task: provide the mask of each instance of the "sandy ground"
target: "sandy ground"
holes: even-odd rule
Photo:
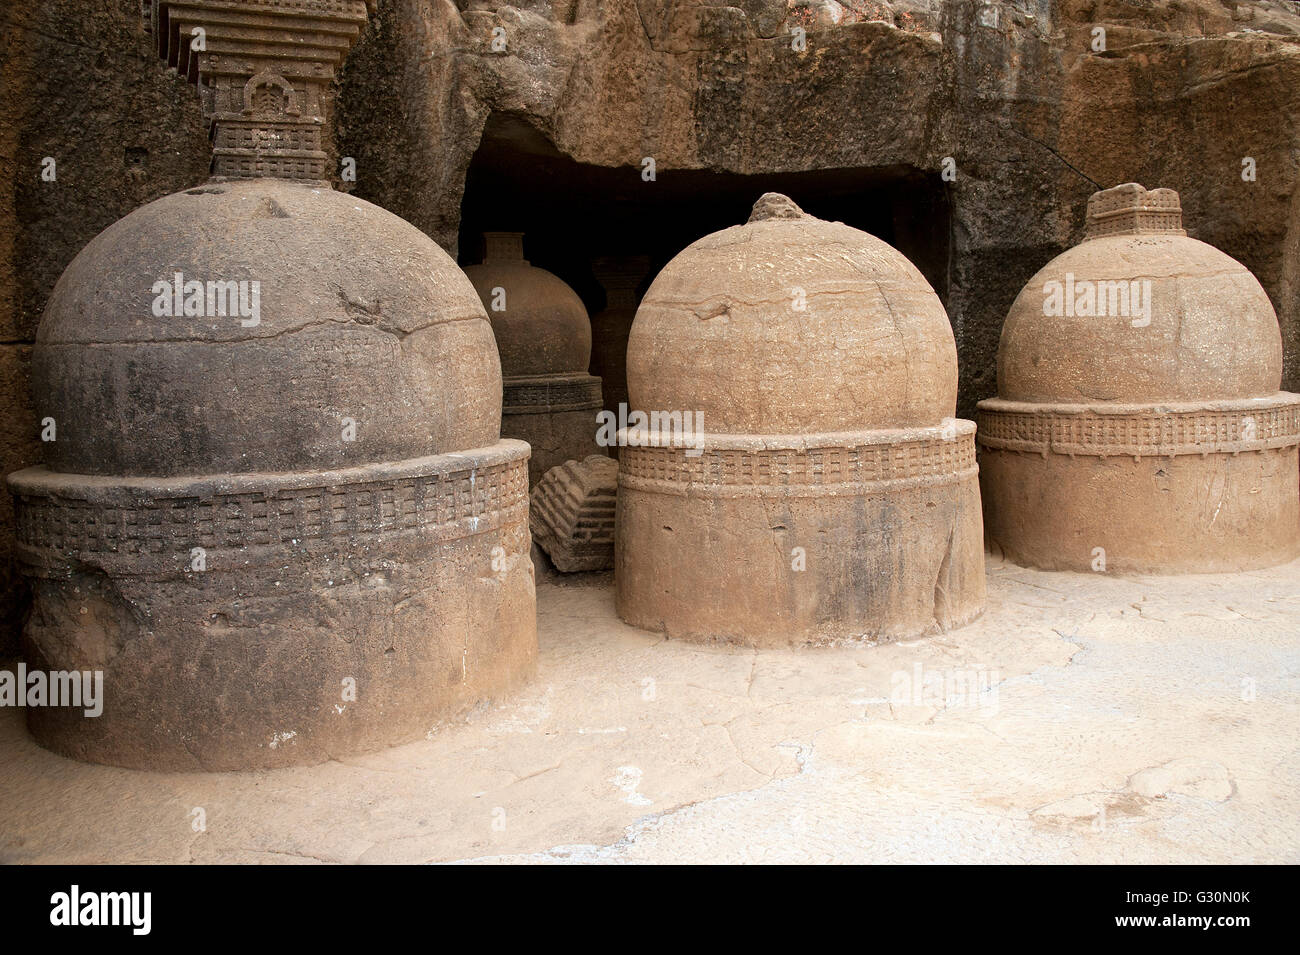
[[[242,774],[151,774],[80,764],[44,752],[29,739],[20,710],[0,709],[0,862],[803,862],[1300,862],[1300,563],[1239,575],[1134,578],[1033,572],[989,557],[989,611],[960,631],[889,646],[793,652],[759,652],[672,643],[618,622],[609,575],[564,579],[538,572],[540,673],[522,695],[430,732],[428,739],[373,755],[304,769]]]

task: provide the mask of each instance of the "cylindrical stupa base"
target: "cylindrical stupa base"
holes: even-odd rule
[[[530,444],[529,483],[533,487],[551,469],[570,460],[581,461],[593,454],[604,455],[608,452],[597,443],[597,414],[602,410],[601,379],[584,373],[505,379],[503,388],[502,435]]]
[[[1132,573],[1204,573],[1237,571],[1271,566],[1300,557],[1300,497],[1297,446],[1300,441],[1300,396],[1281,393],[1266,399],[1158,405],[1088,406],[1044,405],[992,399],[979,404],[980,476],[988,541],[1015,563],[1051,570]]]
[[[958,628],[979,616],[985,605],[983,538],[972,423],[955,420],[950,427],[810,436],[703,436],[696,456],[688,446],[647,446],[635,431],[625,433],[620,465],[615,560],[617,611],[626,623],[681,639],[759,647],[783,647],[890,641]]]
[[[103,714],[89,717],[77,707],[29,708],[28,723],[39,744],[71,758],[139,769],[179,771],[251,770],[315,763],[420,738],[449,716],[520,685],[534,673],[536,658],[535,596],[527,519],[527,447],[505,439],[489,448],[334,471],[164,479],[91,478],[33,468],[10,477],[17,504],[19,550],[35,590],[35,604],[23,638],[28,670],[103,671]]]

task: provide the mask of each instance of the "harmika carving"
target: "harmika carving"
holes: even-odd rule
[[[368,4],[363,0],[158,0],[152,13],[159,54],[182,75],[199,86],[205,116],[212,128],[214,176],[226,178],[272,177],[299,180],[323,180],[330,177],[321,136],[328,128],[328,92],[336,70],[365,25]]]

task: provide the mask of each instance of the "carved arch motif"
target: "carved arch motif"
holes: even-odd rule
[[[261,72],[250,78],[245,85],[243,97],[243,114],[249,116],[297,116],[300,112],[296,90],[283,76],[270,72]]]

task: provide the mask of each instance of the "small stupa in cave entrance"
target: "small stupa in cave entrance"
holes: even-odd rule
[[[943,305],[919,271],[901,253],[862,231],[806,215],[786,196],[766,194],[758,200],[747,223],[701,238],[678,255],[658,274],[639,306],[627,349],[631,406],[646,416],[621,432],[615,558],[617,611],[629,624],[686,639],[769,647],[893,640],[960,626],[982,613],[985,600],[983,545],[972,422],[954,420],[958,363],[954,339]]]
[[[648,256],[603,256],[592,261],[593,274],[607,293],[606,307],[591,317],[592,339],[591,373],[601,379],[603,407],[617,417],[621,406],[628,403],[626,360],[628,338],[639,300],[637,293],[639,287],[649,273],[651,263]],[[613,456],[618,457],[617,446],[610,449]]]
[[[1207,572],[1266,567],[1300,555],[1300,497],[1297,493],[1300,396],[1280,391],[1283,352],[1277,316],[1262,286],[1244,266],[1214,247],[1185,235],[1178,193],[1129,183],[1096,193],[1088,200],[1086,239],[1045,265],[1015,300],[1003,327],[998,355],[998,397],[980,402],[978,439],[987,534],[1012,561],[1041,568],[1086,571]]]
[[[449,256],[417,228],[375,205],[331,190],[321,139],[330,80],[367,18],[362,0],[294,0],[293,5],[188,0],[153,5],[161,54],[199,87],[214,141],[213,178],[202,187],[158,199],[115,223],[90,242],[58,280],[40,325],[33,356],[36,409],[58,429],[43,465],[10,475],[20,557],[35,594],[22,642],[29,667],[47,670],[103,670],[103,714],[89,719],[79,707],[28,709],[29,726],[39,743],[72,758],[151,770],[240,770],[318,762],[424,736],[441,719],[519,685],[536,667],[535,599],[527,518],[527,445],[500,438],[501,372],[491,329],[477,294]],[[196,26],[206,29],[206,53],[189,46]]]
[[[464,269],[488,312],[500,355],[503,378],[502,435],[528,442],[532,449],[528,475],[533,486],[553,466],[607,452],[597,444],[597,414],[601,409],[601,381],[587,372],[591,357],[592,333],[587,311],[576,292],[551,272],[531,265],[524,257],[522,232],[489,232],[484,234],[484,262]]]

